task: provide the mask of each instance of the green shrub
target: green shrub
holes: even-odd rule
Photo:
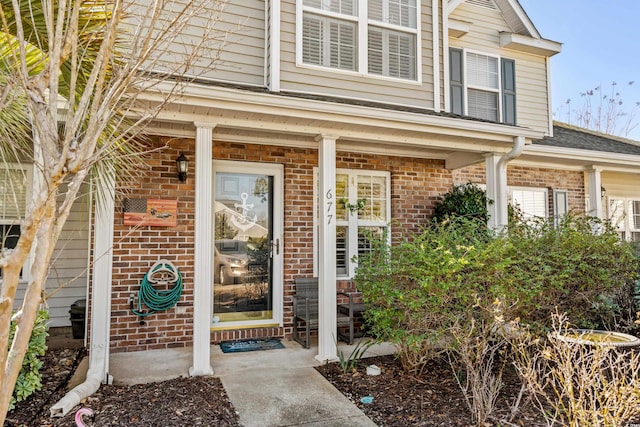
[[[487,223],[488,215],[486,191],[474,183],[466,183],[468,184],[456,185],[441,197],[434,210],[433,220],[441,222],[451,217],[463,217],[478,220],[485,224]],[[488,202],[492,204],[493,200]]]
[[[638,262],[629,243],[620,241],[616,231],[596,218],[572,215],[568,215],[555,227],[551,222],[542,220],[533,223],[511,226],[508,237],[509,256],[513,261],[508,279],[516,285],[528,289],[532,297],[527,304],[521,304],[516,313],[527,323],[540,323],[549,328],[550,313],[557,311],[567,313],[569,321],[583,328],[621,328],[619,318],[630,318],[629,310],[634,310],[628,305],[638,270]]]
[[[43,364],[39,357],[44,355],[47,349],[46,340],[48,334],[47,330],[48,312],[44,310],[40,310],[37,314],[34,327],[29,342],[28,348],[23,361],[22,368],[19,374],[10,404],[10,411],[14,407],[17,402],[25,400],[36,391],[41,389],[41,381],[42,377],[40,370]],[[15,322],[12,322],[10,330],[10,346],[14,336],[16,327]]]
[[[546,221],[523,223],[511,226],[508,231],[498,236],[491,236],[482,222],[453,217],[441,222],[429,223],[422,234],[406,236],[390,247],[379,241],[369,255],[359,257],[355,280],[368,306],[367,321],[376,336],[398,345],[398,354],[405,370],[418,375],[430,359],[445,351],[454,350],[456,342],[451,333],[455,325],[468,325],[482,321],[493,322],[497,319],[481,319],[489,313],[505,324],[518,317],[523,323],[549,328],[550,314],[556,310],[568,313],[570,321],[582,327],[614,324],[614,316],[620,311],[616,301],[629,285],[634,283],[637,273],[637,264],[629,245],[621,242],[614,231],[593,219],[569,216],[557,227]],[[490,309],[497,300],[501,311],[497,314]]]
[[[477,268],[482,248],[490,242],[486,227],[483,223],[462,218],[453,218],[447,221],[430,223],[421,235],[412,235],[389,247],[382,241],[376,241],[370,254],[360,257],[355,279],[356,284],[369,308],[366,312],[367,322],[376,337],[398,345],[398,354],[404,369],[415,374],[420,374],[428,361],[446,349],[445,333],[457,314],[470,304],[475,289],[470,289],[465,279],[469,270]]]

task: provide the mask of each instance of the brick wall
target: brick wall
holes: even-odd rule
[[[113,351],[130,351],[189,346],[192,340],[192,323],[194,236],[195,210],[194,200],[194,140],[171,140],[169,147],[152,153],[148,162],[150,169],[133,188],[123,189],[127,193],[116,198],[114,234],[111,345]],[[137,295],[142,279],[152,265],[162,258],[169,260],[179,269],[183,277],[183,293],[178,305],[181,315],[174,309],[156,313],[146,318],[142,326],[139,318],[129,311],[129,295]],[[123,201],[124,197],[133,198],[177,199],[177,227],[128,226],[123,224]],[[182,150],[190,159],[189,177],[185,183],[178,182],[175,160]],[[158,139],[152,141],[154,148],[159,148],[169,141]]]
[[[194,231],[195,218],[194,210],[195,142],[191,139],[178,140],[157,138],[152,142],[157,149],[168,143],[168,147],[150,154],[150,173],[127,191],[126,197],[176,199],[178,203],[178,227],[133,227],[124,225],[122,212],[123,196],[119,196],[116,202],[114,245],[111,344],[113,352],[188,346],[192,344]],[[313,169],[317,164],[317,151],[313,149],[269,146],[244,143],[215,142],[213,152],[214,159],[284,164],[284,313],[285,321],[284,328],[275,327],[212,331],[211,342],[233,339],[270,337],[283,337],[291,334],[292,299],[294,277],[313,276]],[[418,231],[432,213],[439,196],[449,190],[454,182],[484,182],[484,167],[476,166],[453,172],[444,169],[444,161],[338,152],[336,162],[337,168],[389,171],[391,176],[392,221],[410,231]],[[170,260],[179,268],[183,276],[184,291],[177,308],[155,314],[145,319],[144,325],[140,325],[140,319],[129,311],[129,295],[137,293],[142,279],[150,267],[161,257]],[[509,169],[509,185],[530,185],[569,189],[571,207],[584,206],[584,191],[581,173],[516,167]],[[175,159],[183,151],[190,161],[189,177],[186,183],[180,183],[176,176]],[[353,285],[347,281],[339,281],[337,289],[350,289]]]

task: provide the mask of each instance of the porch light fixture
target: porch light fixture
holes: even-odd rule
[[[182,182],[186,182],[188,170],[188,160],[186,156],[185,156],[183,152],[182,151],[180,155],[176,160],[176,162],[178,174],[178,179]]]

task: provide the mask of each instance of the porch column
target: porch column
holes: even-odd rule
[[[336,221],[335,216],[336,210],[335,206],[336,196],[335,192],[336,176],[336,143],[337,137],[321,135],[317,137],[318,144],[319,172],[319,193],[320,197],[319,210],[319,229],[318,268],[319,290],[318,339],[318,354],[315,358],[320,361],[333,360],[337,359],[336,341],[337,325],[336,317],[337,313],[336,304]]]
[[[508,224],[508,199],[506,163],[501,161],[503,155],[492,153],[485,157],[486,179],[486,193],[488,201],[487,206],[489,216],[488,223],[488,227],[493,230],[500,231]]]
[[[103,193],[103,197],[96,197],[96,206],[94,230],[93,277],[91,283],[91,308],[89,365],[92,372],[101,377],[103,383],[111,383],[111,378],[108,373],[109,365],[109,357],[111,314],[113,247],[115,200],[115,175],[114,170],[110,169],[109,179],[101,184],[102,188],[97,194]]]
[[[193,306],[193,365],[189,370],[189,376],[212,375],[213,371],[210,361],[210,333],[212,306],[213,269],[212,262],[212,248],[211,241],[213,234],[212,195],[212,134],[215,124],[205,123],[195,123],[196,127],[195,184],[195,244]]]
[[[588,190],[588,197],[589,205],[587,214],[602,219],[603,217],[601,173],[602,169],[594,166],[593,166],[588,170],[586,171]]]

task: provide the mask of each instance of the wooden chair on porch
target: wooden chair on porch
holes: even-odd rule
[[[295,278],[296,293],[293,297],[293,339],[298,342],[306,348],[310,348],[310,339],[312,330],[317,330],[318,326],[318,278]],[[347,302],[339,303],[337,309],[337,324],[338,328],[336,337],[352,344],[354,337],[354,320],[356,316],[360,315],[364,309],[363,304],[356,302],[353,294],[338,291],[337,295],[343,297]],[[340,333],[340,328],[348,328],[349,331],[348,335]]]

